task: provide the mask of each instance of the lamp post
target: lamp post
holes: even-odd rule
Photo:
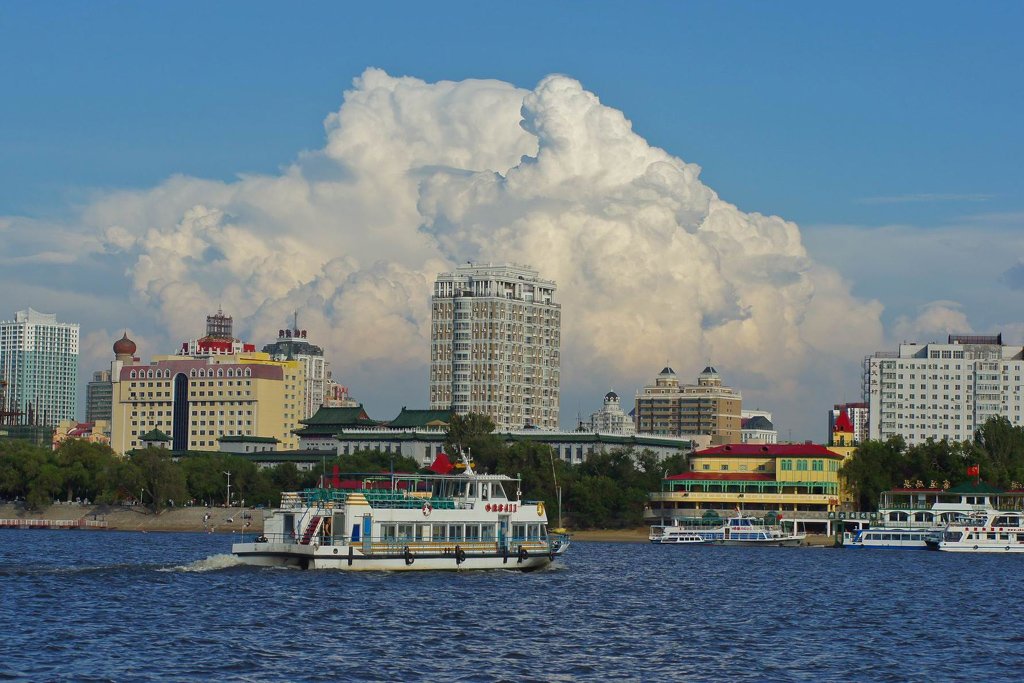
[[[227,484],[226,503],[226,507],[230,507],[231,491],[230,479],[231,475],[230,471],[225,471],[224,474],[227,475]]]

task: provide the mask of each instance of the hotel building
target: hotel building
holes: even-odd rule
[[[901,434],[909,446],[919,444],[928,439],[958,441],[969,440],[990,417],[1003,416],[1016,426],[1023,425],[1024,347],[1002,345],[1002,334],[988,336],[950,335],[945,343],[903,343],[896,352],[878,352],[865,359],[863,388],[869,408],[869,438],[883,440]]]
[[[555,282],[540,279],[537,271],[518,265],[469,265],[438,275],[434,285],[432,300],[430,408],[436,410],[450,409],[457,414],[478,413],[490,416],[499,431],[531,427],[556,430],[559,422],[560,362],[560,305],[554,302]]]
[[[302,413],[302,418],[309,418],[325,403],[327,382],[329,375],[327,362],[322,348],[307,341],[307,330],[297,329],[297,315],[295,329],[280,329],[277,341],[264,346],[262,350],[276,360],[295,360],[303,363],[306,380],[305,394],[306,398]]]
[[[112,387],[111,376],[108,370],[93,372],[92,380],[87,384],[86,399],[86,422],[106,421],[109,425],[112,413]]]
[[[655,384],[646,386],[635,395],[635,416],[637,433],[677,436],[698,435],[710,435],[712,445],[741,442],[741,394],[736,390],[723,385],[720,377],[714,367],[708,366],[700,374],[696,385],[680,385],[678,378],[671,367],[665,367],[655,379]]]
[[[247,436],[275,438],[287,449],[297,448],[298,438],[293,432],[299,425],[305,403],[305,385],[304,367],[300,361],[275,361],[266,353],[215,354],[204,357],[181,356],[157,356],[146,366],[134,358],[135,344],[125,336],[114,345],[116,358],[112,365],[112,448],[119,453],[145,446],[143,436],[158,430],[169,436],[171,450],[217,451],[219,439],[226,436]]]
[[[605,395],[602,409],[592,414],[589,421],[581,425],[589,431],[599,433],[629,435],[635,434],[636,430],[632,417],[628,415],[622,410],[619,397],[613,390]]]
[[[30,308],[16,313],[15,320],[0,322],[0,380],[6,381],[5,404],[0,406],[0,413],[17,414],[12,421],[16,423],[55,426],[63,420],[75,420],[80,328],[78,324],[57,322],[56,315],[40,313]]]

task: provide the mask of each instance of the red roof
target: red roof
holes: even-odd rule
[[[833,430],[835,432],[846,432],[853,433],[854,428],[845,410],[842,410],[838,418],[836,419]]]
[[[842,458],[843,456],[833,452],[823,446],[815,444],[728,444],[697,451],[694,455],[699,457],[714,456],[757,456],[780,457],[794,456],[799,457],[821,457]]]
[[[748,481],[752,480],[775,481],[774,475],[765,473],[748,473],[742,472],[736,473],[714,472],[687,472],[682,474],[672,475],[665,478],[669,480],[710,480],[733,481]]]

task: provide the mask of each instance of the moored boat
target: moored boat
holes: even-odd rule
[[[798,532],[795,527],[786,530],[779,523],[741,515],[737,515],[723,521],[719,518],[705,518],[686,520],[674,520],[675,524],[662,526],[652,526],[649,539],[653,543],[674,544],[710,544],[740,546],[798,546],[803,544],[807,534]]]
[[[265,515],[262,533],[233,544],[231,552],[245,564],[356,571],[375,570],[455,570],[504,569],[528,571],[545,567],[568,549],[568,535],[549,534],[544,502],[522,500],[519,480],[503,475],[476,474],[468,466],[462,474],[363,474],[332,486],[282,494],[281,505]]]
[[[948,552],[983,553],[1024,553],[1024,513],[1016,511],[1001,511],[994,509],[976,513],[948,524],[940,533],[929,537],[926,541],[928,549]]]

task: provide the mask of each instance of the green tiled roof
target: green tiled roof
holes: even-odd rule
[[[266,437],[242,435],[226,435],[219,438],[218,441],[232,443],[280,443],[280,441],[273,437]]]
[[[1005,493],[1005,491],[983,482],[975,483],[971,481],[967,481],[947,490],[946,493],[961,494],[998,494]]]
[[[449,425],[452,417],[452,412],[450,409],[442,410],[425,410],[415,409],[411,410],[403,407],[401,413],[395,418],[388,423],[388,427],[399,428],[432,427]]]
[[[300,436],[321,435],[330,435],[345,428],[358,427],[371,427],[379,425],[378,421],[370,419],[361,405],[354,407],[320,407],[314,415],[299,422],[305,426],[292,432]]]
[[[141,436],[140,440],[144,442],[171,442],[171,437],[165,433],[157,429],[154,429],[149,432]]]

